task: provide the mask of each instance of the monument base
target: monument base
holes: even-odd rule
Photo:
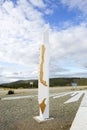
[[[39,116],[34,116],[36,117],[32,117],[39,123],[47,121],[55,119],[51,117],[52,118],[48,118],[44,119],[43,118]]]

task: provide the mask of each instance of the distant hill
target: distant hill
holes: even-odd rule
[[[79,86],[86,86],[87,84],[87,78],[51,78],[50,81],[50,86],[71,86],[73,82],[74,83],[75,83]]]
[[[18,81],[9,83],[1,84],[0,87],[5,88],[33,88],[31,87],[36,88],[37,88],[38,84],[38,80],[20,80]],[[33,84],[31,84],[32,81]]]
[[[83,86],[87,85],[87,78],[50,78],[50,87],[59,86],[71,86],[72,83],[77,83],[78,86]],[[3,88],[37,88],[38,86],[38,80],[21,80],[19,81],[18,81],[10,83],[1,84],[0,87]]]

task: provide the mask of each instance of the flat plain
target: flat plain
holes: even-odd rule
[[[39,123],[34,120],[33,117],[39,115],[39,108],[37,94],[38,96],[38,90],[36,89],[14,89],[15,94],[11,95],[7,95],[8,90],[1,89],[0,92],[0,130],[69,130],[75,117],[77,111],[81,102],[83,95],[80,97],[78,101],[66,104],[63,103],[67,101],[67,100],[71,98],[71,95],[69,94],[62,96],[58,98],[52,98],[59,93],[66,92],[74,92],[78,90],[83,91],[81,90],[87,89],[87,86],[83,87],[83,86],[79,87],[76,87],[78,88],[74,89],[71,87],[56,87],[50,88],[50,117],[52,117],[55,119],[40,123]],[[20,97],[18,96],[22,97],[25,96],[25,98],[21,98],[12,100],[1,100],[8,97]],[[28,96],[30,97],[27,97]]]

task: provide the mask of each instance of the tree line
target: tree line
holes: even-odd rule
[[[87,78],[51,78],[49,79],[50,87],[54,87],[57,86],[55,87],[62,86],[71,86],[73,82],[74,83],[75,83],[79,86],[86,86],[87,84]],[[18,81],[10,83],[1,84],[0,87],[3,88],[37,88],[38,86],[38,80],[21,80],[19,81]]]

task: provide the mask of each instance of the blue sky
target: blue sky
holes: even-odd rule
[[[46,22],[51,22],[49,23],[53,26],[56,26],[60,28],[60,24],[62,26],[63,23],[67,22],[71,22],[72,24],[76,24],[81,22],[77,20],[77,19],[79,12],[79,11],[75,9],[76,10],[72,10],[74,11],[68,9],[66,5],[65,7],[62,3],[59,2],[57,7],[55,7],[53,11],[55,11],[53,13],[49,15],[45,15],[44,17],[46,20]]]
[[[50,77],[87,77],[87,59],[86,61],[87,53],[87,0],[53,0],[0,0],[0,83],[10,82],[18,80],[24,80],[38,78],[39,66],[39,55],[40,51],[39,49],[42,42],[42,35],[46,24],[49,24],[49,34],[50,56]]]

